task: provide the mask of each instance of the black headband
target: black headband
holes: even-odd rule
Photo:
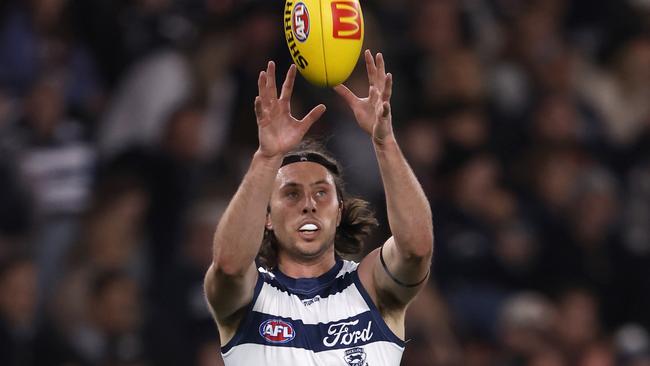
[[[338,176],[339,174],[339,170],[336,164],[333,163],[320,154],[309,152],[304,153],[294,154],[285,156],[282,162],[281,166],[283,166],[294,163],[299,162],[313,162],[321,165],[328,169],[329,171]]]

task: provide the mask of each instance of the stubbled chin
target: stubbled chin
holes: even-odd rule
[[[307,258],[313,258],[322,255],[322,253],[326,252],[328,248],[327,244],[319,240],[306,241],[301,239],[295,245],[294,249],[298,255]]]

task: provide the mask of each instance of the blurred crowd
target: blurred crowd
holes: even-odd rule
[[[394,78],[393,122],[404,152],[429,197],[434,214],[435,250],[430,284],[407,312],[407,347],[402,365],[475,366],[650,366],[650,9],[648,0],[364,0],[365,48],[383,52]],[[253,108],[258,73],[271,58],[283,76],[291,61],[282,35],[282,0],[0,0],[0,365],[72,365],[77,366],[220,365],[218,336],[203,298],[202,279],[211,261],[211,240],[214,228],[258,144]],[[325,103],[329,109],[309,134],[324,138],[343,165],[349,191],[370,200],[382,223],[365,250],[369,252],[389,236],[381,183],[371,143],[354,121],[352,114],[332,90],[313,87],[299,79],[294,90],[293,112],[300,117],[316,103]],[[346,84],[358,94],[367,90],[366,71],[361,63]]]

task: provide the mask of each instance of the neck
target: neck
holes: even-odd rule
[[[336,262],[333,248],[315,258],[294,258],[285,253],[278,253],[278,269],[287,276],[294,278],[315,278],[320,276],[332,269]]]

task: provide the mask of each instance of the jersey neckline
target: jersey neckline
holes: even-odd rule
[[[323,274],[317,277],[309,278],[294,278],[287,275],[282,272],[276,267],[272,272],[278,281],[291,290],[297,290],[300,292],[310,292],[321,285],[328,283],[335,279],[337,275],[341,270],[344,263],[341,258],[337,257],[334,266]]]

